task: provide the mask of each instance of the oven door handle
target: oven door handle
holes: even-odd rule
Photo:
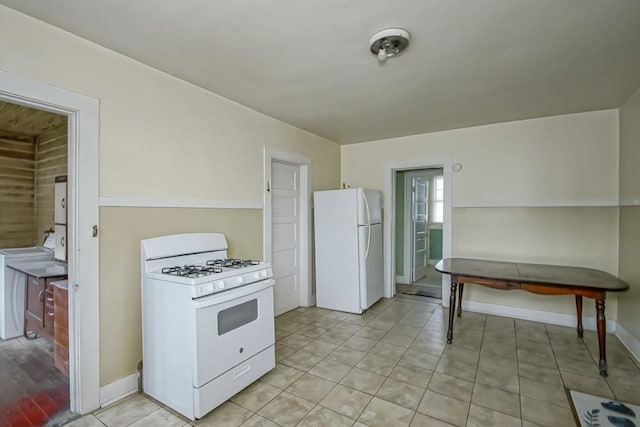
[[[193,300],[196,309],[209,307],[250,295],[273,286],[275,282],[272,278],[246,285],[233,289],[214,294]]]

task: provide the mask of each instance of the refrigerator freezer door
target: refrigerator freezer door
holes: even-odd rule
[[[361,308],[365,310],[370,307],[382,297],[384,293],[383,274],[383,265],[382,226],[379,224],[369,226],[364,226],[358,227],[360,277],[359,279],[361,291],[360,292],[360,300]]]
[[[358,240],[357,211],[356,194],[355,190],[337,190],[314,192],[314,214],[316,277],[316,303],[318,307],[354,313],[361,313],[358,261]]]
[[[358,224],[361,225],[377,224],[381,223],[381,195],[380,191],[361,188],[358,188],[354,191],[357,191],[358,209]]]

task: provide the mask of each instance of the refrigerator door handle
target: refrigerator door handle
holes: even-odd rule
[[[371,226],[367,226],[368,230],[367,246],[365,254],[365,259],[369,259],[368,258],[370,248],[371,238]]]
[[[366,226],[368,227],[368,231],[367,246],[365,253],[365,259],[367,259],[369,254],[371,238],[371,219],[369,206],[366,194],[366,191],[363,190],[362,194],[366,209],[367,215],[367,222]]]
[[[371,225],[371,221],[370,212],[368,201],[366,196],[366,192],[363,190],[362,194],[366,209],[367,215],[367,224],[365,224],[369,226]]]

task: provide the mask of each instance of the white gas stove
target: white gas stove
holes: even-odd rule
[[[144,240],[142,245],[143,277],[186,285],[193,299],[201,297],[272,278],[273,274],[269,264],[254,260],[234,259],[227,258],[227,245],[224,235],[216,233],[193,233],[179,235],[165,236]]]
[[[200,418],[275,367],[275,340],[273,298],[273,274],[269,264],[253,260],[233,259],[227,258],[227,245],[224,235],[217,233],[193,233],[164,236],[141,241],[143,340],[143,386],[146,393],[191,419]]]

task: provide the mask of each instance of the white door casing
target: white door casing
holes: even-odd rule
[[[412,231],[411,235],[412,263],[411,271],[412,277],[410,282],[414,283],[426,276],[428,267],[428,231],[427,227],[428,221],[428,211],[429,201],[428,197],[429,187],[429,179],[421,176],[411,176],[411,194],[412,208],[411,212],[412,216],[411,225]]]
[[[299,200],[300,196],[299,183],[299,166],[273,160],[271,167],[271,186],[270,191],[271,195],[272,235],[272,253],[271,260],[275,282],[274,293],[275,316],[300,306],[299,270]]]
[[[310,174],[311,160],[296,153],[277,150],[265,145],[264,169],[265,173],[263,223],[264,236],[263,257],[265,261],[272,262],[273,232],[272,227],[273,223],[272,214],[272,165],[274,161],[291,165],[298,167],[298,187],[299,191],[298,202],[298,284],[299,296],[297,306],[310,306],[315,304],[315,298],[312,292],[311,269],[311,190]]]
[[[98,238],[93,236],[93,227],[98,225],[98,185],[99,103],[96,99],[60,88],[0,71],[0,100],[68,116],[68,195],[67,212],[68,216],[69,312],[69,351],[70,407],[71,411],[83,414],[98,408],[100,404],[99,361],[99,286],[98,263]]]

